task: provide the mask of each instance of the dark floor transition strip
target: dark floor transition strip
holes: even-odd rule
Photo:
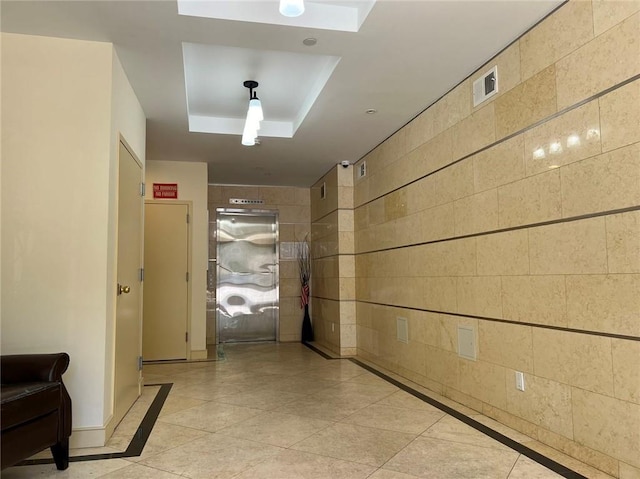
[[[140,455],[151,433],[168,395],[172,387],[172,383],[166,383],[162,384],[148,384],[144,387],[159,386],[161,387],[140,424],[129,445],[124,452],[109,453],[78,456],[73,456],[69,458],[69,462],[78,462],[120,458],[135,457]],[[16,466],[54,464],[53,458],[35,459],[23,461]]]
[[[413,389],[408,386],[365,364],[356,359],[351,358],[351,361],[379,377],[421,400],[435,407],[499,442],[545,467],[562,476],[569,479],[587,479],[586,477],[571,469],[516,441],[481,423],[432,398]]]

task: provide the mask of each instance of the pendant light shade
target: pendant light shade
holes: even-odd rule
[[[245,81],[244,86],[250,90],[250,99],[242,137],[242,145],[249,146],[254,146],[258,135],[258,131],[260,128],[260,123],[264,118],[261,103],[253,89],[258,87],[258,82],[252,81]]]
[[[304,0],[280,0],[279,7],[279,11],[283,16],[290,17],[297,17],[303,14],[305,10],[304,4]]]

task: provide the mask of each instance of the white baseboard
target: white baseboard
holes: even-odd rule
[[[207,359],[208,357],[208,352],[205,348],[205,350],[191,350],[191,354],[190,359],[193,360],[198,360]]]
[[[104,447],[107,439],[107,426],[104,427],[90,427],[73,429],[70,438],[70,448]]]

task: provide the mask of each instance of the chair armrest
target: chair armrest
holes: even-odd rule
[[[62,375],[67,369],[70,361],[69,357],[67,353],[55,353],[53,354],[40,354],[8,355],[0,357],[0,374],[2,384],[11,384],[27,382],[34,382],[43,381],[48,382],[61,381]]]

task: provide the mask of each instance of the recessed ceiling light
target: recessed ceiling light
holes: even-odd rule
[[[372,108],[370,109],[365,110],[365,113],[368,114],[373,114],[377,113],[377,110]]]
[[[317,39],[312,37],[310,37],[303,40],[303,44],[307,46],[313,46],[317,44]]]

